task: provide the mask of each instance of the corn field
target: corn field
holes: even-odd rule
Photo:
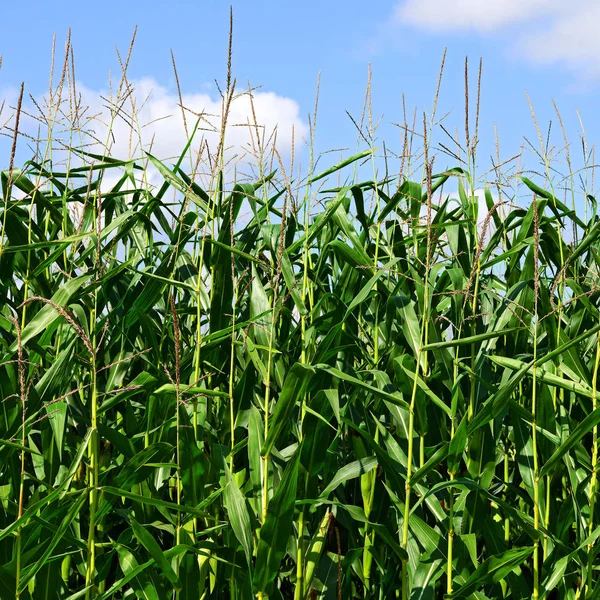
[[[600,360],[600,222],[595,199],[568,164],[567,176],[557,175],[540,134],[541,173],[501,175],[499,159],[488,186],[476,176],[477,130],[470,139],[468,97],[465,134],[450,168],[432,142],[434,116],[404,126],[402,153],[395,157],[375,143],[369,109],[360,124],[362,149],[321,172],[312,154],[307,176],[296,175],[255,126],[255,176],[239,179],[225,161],[226,134],[204,171],[188,157],[202,135],[200,117],[189,122],[189,143],[171,164],[144,150],[128,159],[78,146],[76,126],[62,165],[52,161],[52,139],[21,167],[14,164],[23,91],[12,127],[13,151],[0,174],[0,599],[312,599],[599,598],[598,375]],[[223,95],[223,129],[236,84],[229,76]],[[55,97],[72,84],[66,65]],[[145,176],[151,168],[161,177],[152,187]]]

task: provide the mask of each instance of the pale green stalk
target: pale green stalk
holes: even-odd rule
[[[233,475],[233,468],[235,441],[235,422],[234,399],[234,383],[235,361],[235,327],[237,314],[236,310],[238,291],[235,279],[235,271],[234,256],[232,252],[231,257],[232,285],[234,290],[234,295],[232,317],[232,328],[230,348],[230,366],[228,390],[229,398],[229,413],[231,436],[229,464],[229,469]],[[233,211],[231,206],[230,215],[231,247],[234,247]]]
[[[563,300],[566,282],[564,269],[565,261],[561,230],[558,219],[555,224],[557,237],[559,241],[559,245],[560,265],[557,285],[558,293],[557,326],[557,335],[559,340],[563,326]],[[546,180],[550,188],[552,196],[552,201],[556,211],[556,196],[553,181],[551,177],[551,168],[547,153],[544,147],[543,141],[535,115],[532,104],[528,97],[531,111],[538,133],[545,170]],[[548,527],[550,520],[550,485],[551,477],[549,473],[546,477],[546,507],[544,521],[545,526]],[[566,148],[567,165],[569,165],[571,184],[573,210],[575,210],[574,203],[574,192],[572,172],[570,165],[570,156],[569,147],[567,143]],[[543,558],[547,556],[549,542],[548,537],[545,537],[543,547]],[[562,120],[556,104],[554,105],[566,142],[566,137]],[[556,410],[557,406],[557,390],[554,386],[552,393],[554,409]],[[552,370],[555,375],[559,374],[556,362],[553,361]],[[574,240],[576,244],[577,236],[575,222],[573,222],[573,230]],[[561,404],[564,404],[564,390],[560,389]]]
[[[296,584],[294,594],[294,600],[303,600],[307,592],[305,583],[307,579],[305,575],[304,553],[305,514],[305,504],[299,509],[299,516],[297,525],[298,531],[296,563]],[[309,237],[310,200],[311,188],[310,183],[307,183],[304,200],[304,230],[305,242],[303,246],[303,274],[301,294],[302,305],[306,306],[307,296],[311,290],[308,275],[310,257],[308,241]],[[308,178],[309,182],[314,172],[314,136],[317,114],[320,77],[318,79],[313,122],[310,127],[309,165]],[[307,318],[305,312],[301,317],[301,364],[308,364],[306,332]],[[304,420],[306,409],[306,397],[304,394],[300,400],[301,404],[300,412],[301,416],[299,428],[299,443],[302,442]],[[312,302],[310,302],[311,308],[309,315],[312,323]],[[306,485],[310,474],[306,473]]]
[[[18,520],[23,516],[24,500],[25,465],[26,439],[26,402],[25,369],[23,355],[23,349],[21,341],[21,331],[17,318],[11,318],[17,332],[18,348],[18,366],[21,409],[21,443],[22,449],[20,455],[20,459],[21,473],[19,489],[18,514]],[[15,584],[15,599],[19,600],[20,596],[20,589],[22,554],[22,527],[19,526],[16,533],[17,538]]]
[[[88,536],[88,560],[86,574],[86,586],[90,586],[86,594],[86,600],[90,599],[95,592],[96,550],[96,514],[98,506],[98,497],[100,458],[100,441],[98,431],[98,400],[96,355],[97,345],[96,323],[98,308],[98,286],[95,286],[93,294],[93,307],[90,312],[89,324],[91,335],[91,361],[90,374],[92,382],[90,403],[91,433],[88,450],[90,463],[88,483],[90,488],[89,497],[90,512]],[[94,204],[94,222],[97,245],[95,259],[95,269],[98,274],[103,266],[100,253],[102,208],[100,185],[103,177],[100,176]],[[112,129],[117,115],[113,109],[104,148],[104,157],[108,156]],[[93,174],[90,169],[90,179]]]
[[[96,352],[96,324],[98,301],[98,290],[97,286],[94,290],[94,306],[90,315],[90,327],[92,335],[91,343],[93,351],[92,370],[93,381],[92,386],[91,411],[92,415],[92,434],[90,440],[91,453],[90,464],[95,466],[92,472],[93,480],[93,487],[90,492],[90,517],[88,543],[89,560],[86,575],[86,584],[93,586],[95,573],[96,533],[97,490],[99,483],[100,442],[97,429],[97,414],[98,408]],[[94,207],[97,246],[96,259],[96,271],[99,272],[102,267],[100,252],[101,226],[102,210],[100,185],[103,177],[100,176],[96,193],[96,200]],[[108,156],[113,125],[117,117],[117,112],[113,109],[108,127],[106,140],[104,146],[104,159]],[[118,98],[126,79],[126,74],[136,34],[135,29],[124,66],[123,73],[117,94]],[[86,600],[91,596],[92,588],[86,594]],[[93,171],[90,170],[90,178]]]
[[[404,514],[403,523],[402,548],[407,552],[408,544],[409,523],[410,513],[411,489],[410,481],[412,474],[413,454],[414,415],[416,394],[418,386],[418,375],[421,356],[423,351],[420,347],[417,356],[417,361],[409,410],[408,446],[407,461],[407,467]],[[408,600],[409,594],[409,588],[407,562],[405,559],[402,563],[402,600]]]
[[[271,324],[269,330],[269,341],[265,385],[265,393],[263,403],[264,435],[264,441],[268,438],[269,426],[270,398],[272,358],[274,347],[274,332],[276,321],[276,290],[274,285],[271,300]],[[262,459],[263,472],[262,501],[262,523],[264,524],[267,514],[269,479],[269,454],[267,453]]]
[[[371,161],[376,209],[375,207],[376,221],[375,246],[373,264],[374,273],[378,269],[381,234],[381,211],[377,172],[374,153],[373,138],[375,131],[373,126],[371,96],[371,70],[369,64],[369,81],[367,91],[367,98],[369,129],[368,136],[371,153]],[[365,598],[371,592],[371,574],[375,537],[375,533],[371,531],[367,521],[365,525],[363,559],[363,574],[365,582],[364,591]],[[379,295],[376,290],[372,303],[375,308],[375,322],[373,332],[373,365],[377,370],[379,361],[379,312],[378,307]],[[373,504],[376,482],[376,472],[371,472],[360,477],[367,480],[370,489],[368,495],[368,502],[364,507],[366,517],[368,521]],[[379,443],[379,427],[375,433],[375,442]]]
[[[539,532],[539,514],[540,510],[539,497],[539,461],[538,456],[536,416],[537,401],[536,397],[537,377],[537,369],[535,363],[537,359],[537,323],[536,321],[534,332],[534,362],[533,369],[532,410],[533,420],[532,425],[533,447],[533,454],[534,502],[533,506],[534,516],[534,529]],[[533,598],[539,598],[539,586],[540,582],[539,573],[539,538],[534,541],[533,568]]]
[[[591,463],[592,475],[589,488],[589,512],[588,535],[592,535],[594,528],[594,514],[598,489],[598,477],[597,473],[598,467],[598,426],[595,424],[592,434],[592,456]],[[592,411],[597,410],[597,392],[598,372],[600,364],[600,334],[597,334],[596,353],[592,378]],[[588,554],[588,558],[586,588],[586,594],[592,593],[593,577],[593,549],[594,543],[592,542],[587,546]]]
[[[535,266],[534,295],[533,338],[532,396],[532,414],[533,474],[534,496],[533,500],[534,522],[534,529],[539,533],[540,506],[539,491],[540,484],[539,479],[539,463],[537,437],[537,366],[538,318],[539,272],[539,220],[537,202],[537,197],[534,196],[534,262]],[[533,599],[538,600],[540,592],[540,578],[539,567],[540,563],[539,550],[539,536],[534,540],[533,559]]]
[[[508,485],[510,480],[509,457],[508,437],[506,437],[504,445],[503,468],[503,479],[504,487],[503,498],[506,503],[508,499]],[[510,518],[506,515],[503,522],[504,534],[504,541],[508,548],[510,541]],[[507,580],[502,580],[501,585],[503,597],[506,597],[509,591]]]
[[[446,568],[447,578],[447,584],[446,589],[448,594],[451,594],[453,590],[453,552],[454,528],[454,498],[453,489],[451,486],[448,491],[449,496],[448,505],[448,532],[447,555],[447,564]],[[455,386],[458,378],[459,348],[457,346],[454,364],[454,369],[453,386]],[[456,424],[456,415],[453,414],[451,420],[450,443],[453,439],[455,434]],[[455,473],[453,469],[448,473],[451,483],[455,478]]]
[[[420,330],[420,342],[416,359],[415,372],[409,409],[408,445],[405,504],[403,526],[402,547],[407,552],[410,514],[411,488],[410,480],[412,475],[413,461],[414,415],[419,376],[419,369],[422,368],[423,377],[427,377],[428,369],[428,354],[423,348],[428,342],[429,296],[429,276],[432,247],[431,224],[431,205],[432,201],[431,184],[431,165],[428,158],[428,147],[426,142],[425,147],[425,163],[427,190],[427,245],[425,271],[423,311]],[[409,588],[407,563],[405,559],[402,563],[402,600],[408,600]],[[424,118],[425,130],[426,132],[426,122]]]
[[[231,438],[229,462],[229,468],[233,474],[233,461],[234,457],[233,453],[235,445],[235,422],[234,399],[234,370],[235,360],[235,322],[236,318],[235,303],[232,320],[232,331],[230,353],[230,367],[228,393],[229,395],[229,414],[231,434]]]
[[[271,301],[271,309],[272,313],[271,320],[271,325],[269,329],[269,340],[265,387],[265,393],[263,405],[264,419],[264,439],[266,440],[268,436],[269,426],[270,398],[272,357],[274,348],[273,344],[276,319],[276,290],[274,285]],[[263,474],[262,499],[262,523],[266,522],[268,504],[269,476],[269,452],[262,458]],[[256,597],[261,600],[265,597],[263,592],[259,592]]]
[[[90,373],[92,380],[90,407],[91,428],[92,432],[89,444],[89,475],[88,484],[90,489],[89,494],[89,502],[90,508],[88,538],[88,561],[86,575],[86,586],[91,586],[86,595],[86,600],[93,597],[95,581],[96,559],[96,515],[98,504],[99,470],[100,454],[97,417],[98,417],[97,371],[95,350],[96,346],[96,335],[95,328],[97,304],[97,290],[94,294],[94,307],[91,312],[90,322],[92,329],[92,347],[94,351],[91,357]]]
[[[182,480],[181,475],[181,442],[180,437],[181,419],[180,415],[181,395],[180,386],[181,382],[180,363],[180,332],[176,307],[175,295],[178,293],[176,287],[170,295],[170,304],[173,320],[174,341],[175,349],[175,382],[176,436],[176,502],[179,507],[181,504]],[[175,539],[175,546],[181,545],[181,512],[177,511],[175,528],[176,532]],[[180,561],[179,555],[175,560],[175,572],[179,577]],[[179,589],[175,594],[175,598],[179,598],[180,594]]]
[[[273,279],[272,288],[273,291],[271,299],[271,324],[269,330],[269,340],[265,387],[265,394],[263,407],[264,415],[264,441],[268,438],[270,409],[271,378],[273,362],[275,329],[276,329],[278,317],[277,298],[277,294],[281,273],[281,256],[277,256],[276,271]],[[288,195],[291,201],[291,191],[290,186],[284,171],[280,156],[275,147],[273,151],[277,156],[284,176],[286,180],[287,192],[283,203],[279,241],[278,252],[281,255],[285,252],[285,231]],[[270,452],[267,452],[263,458],[262,520],[263,526],[267,516],[269,484],[269,466]],[[256,595],[260,600],[265,596],[260,592]]]

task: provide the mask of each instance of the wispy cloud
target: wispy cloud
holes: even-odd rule
[[[533,17],[537,18],[555,14],[561,12],[565,0],[489,0],[485,2],[478,0],[456,0],[452,2],[445,0],[406,0],[397,5],[394,10],[394,20],[398,23],[410,24],[426,30],[439,31],[449,31],[456,30],[484,32],[495,31],[501,28],[523,23]]]
[[[593,71],[595,75],[600,75],[600,39],[597,34],[597,24],[600,18],[600,3],[596,0],[498,0],[483,2],[479,0],[404,0],[394,6],[392,19],[395,24],[413,27],[434,33],[469,32],[487,36],[502,35],[502,40],[510,39],[509,49],[536,64],[551,64],[562,63],[581,73]]]
[[[600,18],[600,4],[596,0],[586,1],[576,2],[575,5],[567,3],[565,8],[561,12],[547,27],[534,29],[532,33],[521,38],[519,44],[533,60],[542,63],[553,63],[557,61],[564,61],[571,67],[580,68],[586,66],[593,67],[600,75],[600,38],[597,31]]]

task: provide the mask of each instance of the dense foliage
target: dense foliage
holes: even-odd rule
[[[0,598],[127,598],[196,600],[200,598],[462,598],[599,598],[598,422],[597,378],[600,355],[599,272],[600,226],[593,197],[582,198],[568,177],[570,208],[560,199],[549,169],[538,184],[519,174],[521,201],[512,204],[511,188],[485,188],[483,204],[475,193],[473,143],[460,169],[434,171],[426,143],[420,158],[403,155],[400,176],[380,179],[373,146],[321,174],[295,181],[278,159],[273,172],[260,159],[256,180],[229,185],[221,162],[204,188],[184,166],[187,149],[173,167],[148,154],[134,161],[71,149],[79,161],[58,169],[46,155],[1,172],[0,233]],[[153,189],[138,176],[150,167],[158,170],[165,183]],[[373,180],[360,182],[353,167],[372,164]],[[225,109],[234,90],[227,85]]]

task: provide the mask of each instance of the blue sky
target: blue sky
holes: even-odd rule
[[[490,168],[489,154],[494,151],[494,123],[498,127],[502,160],[517,154],[525,135],[538,147],[537,135],[524,92],[530,93],[544,135],[552,119],[555,146],[562,147],[562,137],[551,100],[557,101],[569,136],[574,163],[580,164],[580,129],[575,109],[579,108],[591,146],[598,135],[596,99],[600,80],[600,44],[594,32],[600,9],[594,0],[469,0],[381,0],[336,2],[251,0],[234,0],[233,72],[239,87],[260,86],[262,115],[283,132],[296,123],[296,132],[306,132],[307,116],[313,109],[318,73],[322,73],[316,143],[318,151],[347,147],[346,157],[356,148],[356,133],[345,111],[359,118],[362,109],[369,62],[372,70],[373,117],[382,121],[376,137],[394,151],[401,150],[401,131],[391,123],[402,122],[402,96],[404,92],[409,113],[431,111],[442,53],[447,46],[447,58],[437,116],[450,112],[443,124],[464,137],[464,58],[468,55],[471,67],[471,94],[474,99],[478,58],[483,57],[482,99],[480,123],[479,172]],[[0,117],[0,125],[6,121],[21,81],[25,81],[26,91],[38,99],[47,91],[52,37],[57,34],[57,56],[63,52],[67,31],[71,27],[77,80],[88,99],[107,89],[109,70],[118,77],[120,70],[114,46],[125,56],[135,24],[139,27],[128,77],[140,90],[158,89],[151,112],[172,108],[177,99],[170,50],[175,53],[183,94],[197,102],[219,101],[214,79],[224,83],[227,50],[229,2],[118,2],[106,0],[99,11],[97,4],[66,1],[54,3],[52,10],[36,0],[26,4],[10,3],[3,6],[3,22],[15,25],[3,28],[0,49],[3,59],[0,74],[0,102],[6,97],[8,106]],[[168,155],[182,138],[169,133],[177,124],[158,130],[167,140],[160,149]],[[454,166],[452,159],[439,155],[436,167]],[[281,135],[283,154],[289,154],[290,134]],[[4,163],[8,162],[6,137],[0,144]],[[525,164],[535,168],[536,160],[529,154]],[[297,154],[306,163],[306,151],[298,147]],[[337,153],[324,156],[323,163],[330,162]]]

